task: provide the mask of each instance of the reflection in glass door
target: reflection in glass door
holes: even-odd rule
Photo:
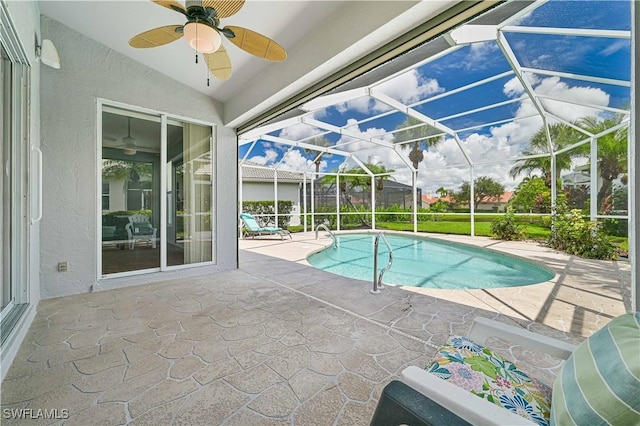
[[[103,141],[102,146],[101,237],[102,275],[141,270],[156,269],[160,267],[160,241],[161,228],[160,205],[160,178],[161,126],[159,117],[105,106],[102,113],[102,129]]]
[[[191,264],[212,261],[213,238],[212,233],[212,170],[211,151],[212,127],[184,122],[170,121],[168,126],[167,139],[167,265],[172,266]]]

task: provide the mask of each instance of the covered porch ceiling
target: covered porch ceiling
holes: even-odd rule
[[[237,14],[221,20],[221,25],[233,25],[248,28],[275,40],[287,50],[287,61],[272,63],[255,57],[239,49],[226,40],[222,41],[233,66],[233,75],[229,80],[221,81],[211,77],[207,87],[207,70],[202,60],[195,64],[195,52],[182,39],[153,49],[133,49],[128,44],[128,40],[135,35],[155,27],[183,24],[184,16],[147,0],[125,1],[75,1],[39,0],[41,13],[106,46],[202,93],[222,103],[224,107],[224,124],[230,127],[237,127],[300,91],[394,39],[400,35],[455,5],[457,1],[449,0],[424,2],[399,0],[389,1],[365,0],[354,1],[280,0],[247,0]],[[64,68],[64,52],[60,52]]]

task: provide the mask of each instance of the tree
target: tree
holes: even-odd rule
[[[444,198],[450,195],[450,190],[443,188],[445,187],[441,187],[436,190],[436,194],[437,194],[439,198]]]
[[[474,210],[477,210],[478,206],[483,203],[499,200],[499,197],[503,194],[505,190],[503,185],[489,177],[485,176],[477,178],[474,182]],[[459,203],[469,202],[470,198],[470,182],[464,182],[461,186],[460,191],[454,194],[455,199]]]
[[[108,180],[112,179],[117,180],[124,180],[128,185],[135,184],[139,184],[141,178],[150,179],[152,178],[153,170],[153,163],[147,162],[142,162],[108,159],[102,159],[102,174],[103,180]]]
[[[605,201],[612,194],[613,182],[615,180],[627,172],[627,154],[628,126],[619,130],[600,137],[597,142],[598,166],[599,174],[602,180],[602,184],[598,191],[597,200],[599,210],[603,210]],[[594,117],[588,117],[580,120],[579,124],[592,134],[600,133],[620,123],[625,116],[618,114],[612,118],[600,120]],[[587,144],[577,149],[577,155],[581,155],[585,156],[589,155],[589,145]]]
[[[548,156],[524,159],[517,162],[511,169],[509,174],[514,179],[519,175],[524,173],[530,176],[536,171],[540,171],[548,187],[551,188],[551,155]],[[570,126],[560,123],[549,125],[549,132],[551,137],[553,150],[557,151],[578,142],[585,137]],[[535,134],[529,143],[529,147],[520,154],[523,156],[549,154],[549,146],[544,125]],[[571,167],[571,154],[566,152],[556,156],[556,165],[557,175],[559,176],[561,170],[569,170]]]
[[[345,171],[344,174],[340,174],[340,189],[341,196],[346,197],[349,191],[357,188],[361,188],[363,192],[363,201],[369,197],[371,181],[371,177],[367,174],[365,170],[359,167],[355,167]],[[380,164],[365,163],[365,166],[375,175],[383,175],[375,177],[376,187],[377,190],[383,190],[385,181],[393,178],[389,175],[395,170],[388,170],[384,165]],[[331,185],[336,183],[336,175],[325,175],[320,181],[324,184]]]
[[[419,164],[424,160],[424,156],[423,151],[430,147],[434,147],[444,140],[443,135],[428,137],[440,133],[437,129],[415,118],[408,116],[403,122],[396,127],[396,131],[402,129],[402,140],[416,140],[411,144],[405,144],[401,146],[405,149],[408,145],[412,145],[412,149],[408,156],[415,169],[418,169]],[[396,135],[400,133],[399,131]]]
[[[515,191],[514,197],[510,200],[509,204],[519,211],[530,212],[534,211],[539,212],[549,212],[551,204],[551,189],[547,186],[544,178],[536,177],[526,178],[518,185]]]
[[[316,176],[319,174],[321,165],[322,159],[324,155],[331,155],[325,153],[322,149],[314,150],[315,149],[304,148],[304,152],[307,154],[314,155],[314,160]],[[323,136],[317,136],[309,141],[310,144],[315,145],[321,148],[329,147],[331,145],[330,141]]]

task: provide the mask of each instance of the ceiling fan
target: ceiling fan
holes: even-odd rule
[[[137,154],[138,148],[137,141],[131,135],[131,117],[127,117],[128,121],[128,127],[127,136],[122,137],[122,144],[115,146],[111,146],[117,149],[121,149],[123,154],[130,156]],[[114,143],[117,139],[106,135],[103,139]]]
[[[184,36],[192,48],[203,54],[206,64],[213,75],[220,80],[226,80],[230,78],[232,73],[232,66],[228,55],[222,43],[222,35],[242,50],[266,60],[275,62],[284,61],[287,55],[285,50],[276,42],[265,36],[246,28],[235,26],[226,26],[220,29],[220,19],[235,15],[243,6],[246,0],[186,0],[186,7],[175,0],[152,0],[154,3],[184,15],[188,21],[183,25],[172,25],[160,27],[146,31],[135,36],[129,40],[129,46],[136,48],[150,48],[164,45],[174,41]],[[196,63],[198,58],[196,54]]]

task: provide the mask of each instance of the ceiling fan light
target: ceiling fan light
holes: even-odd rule
[[[138,151],[134,148],[126,147],[122,149],[122,153],[125,155],[131,156],[136,154],[137,152]]]
[[[205,24],[197,22],[190,22],[185,25],[183,30],[184,36],[192,48],[202,53],[212,53],[218,50],[222,41],[220,34],[213,28]]]

